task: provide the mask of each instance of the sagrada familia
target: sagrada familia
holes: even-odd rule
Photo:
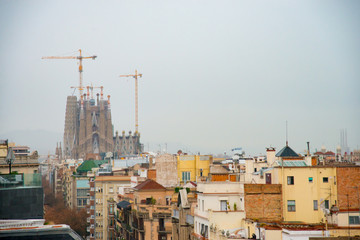
[[[87,159],[91,158],[95,159],[108,152],[112,152],[114,157],[118,157],[126,155],[135,155],[142,152],[143,146],[140,142],[140,135],[137,131],[132,135],[131,130],[126,136],[124,130],[120,136],[116,130],[115,136],[114,134],[111,116],[110,99],[110,94],[107,99],[103,99],[103,94],[101,91],[101,98],[99,93],[96,94],[96,99],[88,94],[84,94],[79,101],[76,96],[67,96],[65,119],[64,136],[63,140],[64,158],[71,158],[76,159],[80,158]]]

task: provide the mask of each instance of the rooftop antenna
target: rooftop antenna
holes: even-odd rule
[[[286,119],[286,146],[288,146],[288,123]]]

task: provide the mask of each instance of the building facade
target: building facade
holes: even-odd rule
[[[158,156],[157,156],[155,160],[156,164],[156,180],[157,182],[165,187],[173,187],[177,185],[178,183],[178,174],[176,170],[177,168],[177,157],[171,154],[163,154]]]
[[[95,211],[94,214],[96,216],[90,215],[90,219],[95,217],[94,226],[90,225],[90,229],[94,228],[94,238],[90,239],[115,239],[114,214],[116,206],[116,202],[118,201],[118,195],[123,196],[127,188],[130,188],[131,184],[131,176],[105,176],[95,176],[94,181],[94,196],[93,201],[90,201],[90,208],[93,207]]]
[[[178,181],[181,183],[185,183],[189,181],[197,181],[201,179],[202,177],[206,177],[209,175],[210,169],[210,165],[213,161],[213,157],[210,155],[178,155],[177,158],[177,167]]]

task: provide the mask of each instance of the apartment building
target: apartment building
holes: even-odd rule
[[[194,218],[194,235],[195,239],[220,239],[229,235],[241,237],[245,235],[244,226],[245,215],[244,206],[244,184],[239,182],[227,182],[199,182],[197,186],[198,198],[197,208],[195,209]]]
[[[154,181],[149,179],[139,184],[133,188],[134,190],[133,195],[129,201],[132,202],[130,210],[126,203],[125,207],[119,208],[119,202],[118,207],[119,211],[118,216],[118,223],[118,232],[120,239],[153,240],[171,240],[172,234],[171,209],[171,199],[175,189],[168,189]],[[120,202],[123,204],[127,202]]]
[[[116,202],[118,202],[119,196],[124,196],[126,189],[130,188],[131,184],[131,176],[118,176],[101,175],[95,177],[93,181],[94,191],[94,198],[91,198],[90,203],[90,211],[92,206],[94,210],[94,215],[90,215],[90,237],[93,229],[94,237],[96,239],[115,239],[115,232],[114,215],[116,207]],[[91,224],[91,218],[94,218],[93,224]]]
[[[8,140],[0,140],[0,174],[9,174],[9,164],[5,161],[9,150],[13,152],[14,160],[11,166],[11,172],[23,173],[27,174],[38,173],[40,164],[38,160],[39,156],[36,150],[30,153],[30,148],[27,146],[16,146],[15,143],[9,143]]]

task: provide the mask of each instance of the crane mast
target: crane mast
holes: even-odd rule
[[[142,77],[142,74],[138,73],[136,69],[135,71],[135,74],[123,75],[118,76],[121,77],[133,77],[135,80],[135,133],[138,133],[138,77]]]
[[[88,57],[82,56],[82,51],[83,50],[79,49],[79,56],[50,56],[42,57],[42,59],[74,59],[79,60],[79,87],[77,87],[79,90],[80,99],[83,94],[83,89],[84,91],[83,84],[83,79],[82,75],[83,69],[82,60],[85,59],[91,59],[96,60],[94,59],[98,56],[92,55],[94,56],[86,56]]]

